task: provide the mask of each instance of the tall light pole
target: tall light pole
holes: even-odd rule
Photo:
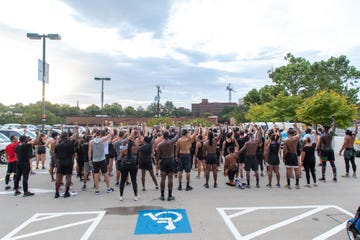
[[[104,93],[104,81],[109,81],[112,79],[108,77],[103,78],[99,77],[95,77],[94,79],[98,81],[102,81],[101,96],[101,128],[103,128],[103,109]]]
[[[41,115],[42,123],[42,132],[44,132],[44,129],[46,121],[45,102],[45,68],[46,64],[45,60],[46,46],[46,38],[48,38],[52,40],[61,40],[61,36],[58,34],[45,34],[31,33],[27,33],[27,37],[32,40],[43,40],[43,54],[42,65],[43,63],[42,69],[43,67],[42,74],[42,117]]]

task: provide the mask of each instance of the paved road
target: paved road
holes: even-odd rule
[[[66,199],[62,198],[54,199],[53,184],[45,170],[38,170],[37,174],[29,179],[30,187],[37,194],[33,197],[26,198],[12,196],[12,192],[3,191],[4,181],[0,181],[1,190],[0,195],[1,212],[0,238],[5,239],[157,239],[290,239],[347,239],[343,224],[354,212],[360,204],[356,196],[360,188],[359,179],[351,178],[347,179],[339,177],[338,183],[329,182],[320,184],[317,188],[305,188],[288,190],[283,188],[266,189],[266,176],[260,179],[261,189],[254,188],[243,190],[232,188],[225,185],[226,179],[220,174],[219,179],[219,186],[216,190],[210,184],[210,189],[203,188],[204,178],[196,179],[194,170],[192,174],[192,183],[194,190],[189,192],[174,190],[175,201],[160,201],[158,192],[152,184],[151,180],[147,177],[147,192],[140,191],[140,201],[134,202],[131,186],[127,186],[125,190],[125,201],[119,202],[119,190],[108,195],[105,191],[105,184],[101,184],[102,195],[96,196],[90,187],[86,192],[81,191],[81,184],[78,179],[73,179],[74,184],[72,188],[79,195]],[[181,221],[175,222],[176,216],[171,220],[159,219],[171,216],[159,216],[169,209],[185,209],[192,233],[157,234],[173,223],[178,231],[186,222],[184,214]],[[150,210],[159,209],[160,215],[153,214],[154,220],[148,215],[140,215],[140,219],[147,220],[151,224],[143,224],[139,227],[148,231],[156,231],[152,234],[140,235],[134,234],[139,216],[139,210]],[[344,163],[341,157],[337,156],[338,175],[344,174]],[[336,153],[343,139],[339,136],[336,140]],[[5,166],[0,166],[0,178],[4,178]],[[327,172],[327,178],[332,180],[332,173],[329,166]],[[281,169],[283,183],[285,182],[283,165]],[[301,186],[306,182],[304,176],[301,180]],[[320,174],[320,168],[317,166],[317,173]],[[174,185],[177,186],[177,178]],[[158,227],[158,231],[152,229]],[[168,233],[176,230],[169,230]]]

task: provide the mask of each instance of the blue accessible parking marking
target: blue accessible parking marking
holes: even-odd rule
[[[162,209],[160,210],[143,210],[139,211],[138,219],[135,231],[135,235],[146,234],[163,234],[186,233],[190,233],[192,232],[191,228],[185,209]]]

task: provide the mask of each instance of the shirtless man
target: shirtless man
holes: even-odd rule
[[[55,181],[54,174],[54,170],[56,166],[55,165],[55,152],[54,154],[55,147],[56,143],[57,145],[59,134],[56,132],[54,132],[53,131],[51,140],[47,142],[45,146],[49,148],[50,156],[51,158],[49,166],[49,171],[52,183],[53,182]]]
[[[255,124],[256,131],[256,136],[254,140],[253,136],[254,132],[253,132],[255,129],[252,131],[249,131],[248,135],[249,137],[249,141],[247,141],[239,152],[239,155],[246,151],[246,155],[244,164],[245,166],[247,184],[246,187],[250,189],[250,172],[251,168],[254,172],[255,170],[256,183],[256,187],[258,188],[260,187],[259,182],[258,164],[256,156],[256,153],[259,142],[260,137],[260,133],[259,129]]]
[[[227,149],[228,153],[225,157],[224,170],[224,176],[228,176],[229,180],[226,184],[230,186],[236,186],[236,184],[234,180],[235,176],[238,171],[238,164],[237,160],[239,156],[238,152],[236,153],[234,152],[234,148],[235,147],[231,146]]]
[[[324,126],[324,133],[321,135],[319,144],[318,144],[317,148],[320,152],[322,163],[322,178],[318,179],[321,181],[326,181],[325,177],[326,169],[326,162],[329,161],[333,171],[333,181],[337,183],[336,171],[336,167],[334,162],[335,160],[334,151],[331,145],[335,131],[336,127],[336,120],[334,116],[332,117],[333,121],[333,125],[331,129],[329,126]]]
[[[213,130],[208,132],[208,139],[203,145],[204,150],[203,151],[206,157],[205,156],[206,169],[205,174],[206,182],[204,185],[205,188],[209,188],[209,183],[208,185],[209,179],[209,175],[210,169],[212,169],[214,181],[214,188],[218,187],[217,186],[217,164],[219,159],[218,159],[216,151],[217,151],[217,142],[221,139],[222,133],[222,129],[220,126],[220,133],[221,134],[217,135],[214,134],[216,129]]]
[[[176,199],[172,195],[173,181],[173,177],[175,166],[176,166],[174,156],[174,147],[176,143],[180,136],[181,126],[178,133],[174,138],[170,139],[170,133],[166,131],[163,135],[164,140],[158,144],[157,148],[156,157],[156,162],[157,168],[160,168],[161,172],[161,184],[160,182],[161,196],[160,198],[163,202],[165,199],[164,193],[165,189],[165,185],[166,177],[168,177],[168,196],[167,200],[170,201]]]
[[[154,140],[153,144],[152,149],[153,156],[152,157],[155,163],[156,157],[156,152],[158,144],[164,140],[164,139],[160,130],[158,130],[156,137]],[[156,168],[156,176],[159,176],[159,168]]]
[[[283,149],[283,161],[285,165],[286,169],[286,174],[287,184],[283,187],[290,189],[291,189],[290,180],[293,171],[294,171],[296,180],[296,184],[295,185],[296,189],[300,188],[299,184],[300,172],[298,157],[297,152],[297,145],[301,138],[301,131],[297,128],[297,124],[295,123],[293,124],[294,128],[289,128],[287,132],[288,136],[285,140],[284,142]]]
[[[342,151],[345,150],[344,153],[344,157],[346,169],[346,173],[341,177],[349,177],[349,172],[350,166],[349,162],[351,162],[352,167],[353,171],[353,177],[356,178],[356,167],[355,158],[356,152],[354,148],[354,144],[356,136],[358,132],[358,127],[357,122],[358,121],[354,120],[354,132],[347,130],[345,132],[344,142],[339,152],[340,157],[342,155]]]
[[[193,134],[189,135],[187,130],[185,129],[182,130],[182,137],[177,141],[176,146],[176,155],[175,157],[178,164],[178,177],[179,183],[178,190],[182,190],[182,174],[185,169],[186,175],[186,191],[189,191],[193,189],[189,184],[190,182],[190,175],[191,167],[190,149],[191,145],[195,138],[198,133],[199,128],[196,128]]]

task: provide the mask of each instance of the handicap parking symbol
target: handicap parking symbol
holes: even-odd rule
[[[162,209],[160,210],[143,210],[139,211],[138,219],[135,231],[135,235],[146,234],[163,234],[186,233],[190,233],[192,232],[191,228],[185,209]]]

